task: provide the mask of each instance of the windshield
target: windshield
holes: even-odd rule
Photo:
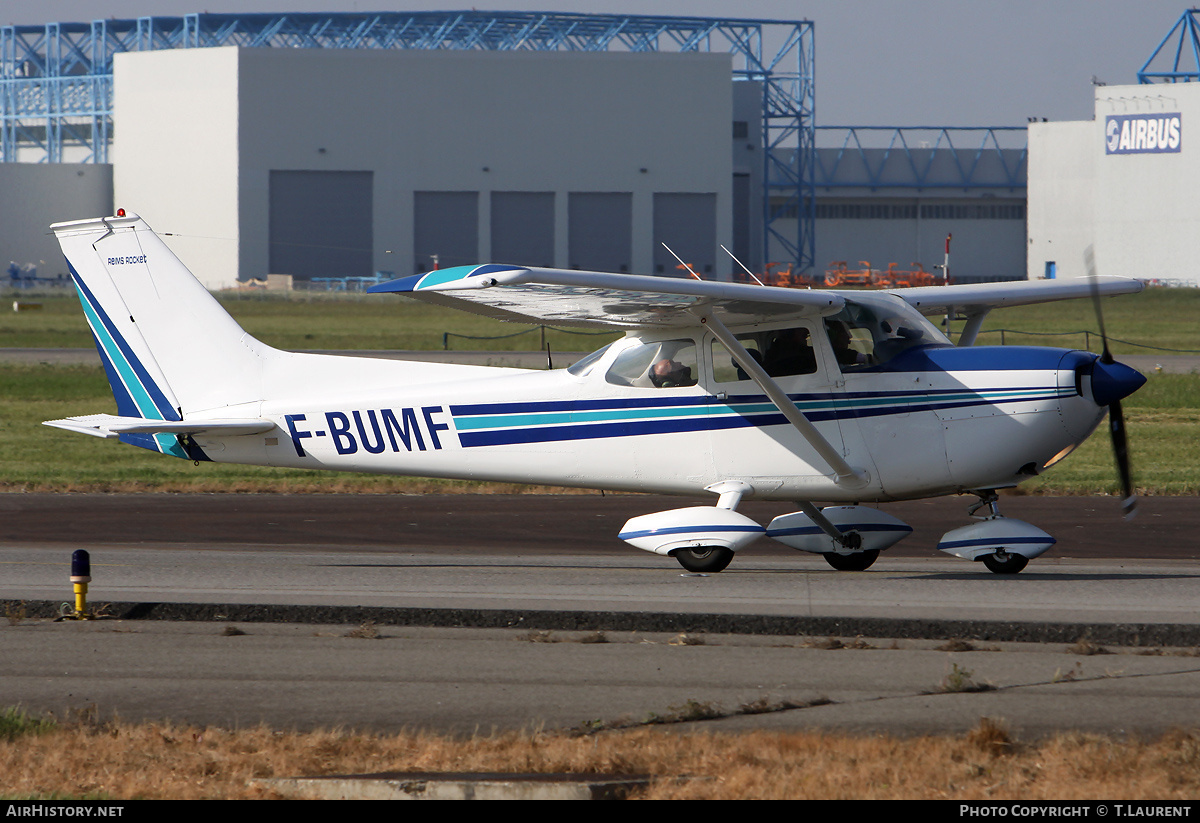
[[[925,346],[945,347],[953,345],[938,329],[915,310],[898,298],[885,295],[858,295],[853,300],[847,299],[842,311],[825,318],[825,324],[836,359],[843,371],[859,370],[886,363],[909,349]]]
[[[583,376],[589,373],[594,364],[600,360],[608,350],[612,344],[611,343],[585,356],[575,363],[567,368],[568,372],[576,376]]]

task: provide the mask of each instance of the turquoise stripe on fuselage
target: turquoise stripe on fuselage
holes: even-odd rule
[[[609,410],[485,415],[479,416],[455,417],[455,428],[462,430],[572,424],[584,423],[720,415],[743,415],[775,412],[777,407],[769,403],[723,404],[700,404],[688,407],[658,407],[647,409],[625,409]],[[809,401],[796,403],[802,410],[830,407],[832,403],[828,401]]]

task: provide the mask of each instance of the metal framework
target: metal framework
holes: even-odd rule
[[[895,127],[829,126],[816,129],[820,151],[815,154],[815,183],[817,188],[922,189],[995,189],[1024,190],[1027,184],[1028,141],[1026,127]],[[832,156],[825,149],[836,149]]]
[[[1137,74],[1139,83],[1145,84],[1158,83],[1200,82],[1200,20],[1196,17],[1200,13],[1199,9],[1189,9],[1182,14]],[[1150,66],[1157,61],[1160,66],[1164,63],[1170,63],[1170,70],[1152,70]],[[1168,48],[1168,43],[1174,41],[1173,48]]]
[[[78,162],[106,163],[111,136],[113,54],[126,51],[223,46],[305,48],[474,49],[484,50],[725,52],[734,55],[733,79],[762,83],[764,260],[773,237],[801,270],[813,266],[814,28],[811,21],[583,14],[461,11],[404,13],[207,14],[0,28],[0,162],[14,162],[21,156],[39,162],[63,162],[65,153]],[[789,221],[799,215],[795,231]]]

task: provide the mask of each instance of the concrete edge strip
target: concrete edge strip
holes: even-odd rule
[[[1144,623],[1060,623],[1010,621],[818,617],[762,615],[485,609],[456,609],[135,602],[91,602],[92,614],[105,619],[240,623],[271,623],[402,626],[441,628],[492,628],[569,631],[624,631],[750,635],[825,636],[912,639],[968,639],[996,642],[1072,643],[1085,639],[1093,643],[1137,647],[1155,646],[1200,647],[1200,625]],[[12,620],[60,617],[61,602],[0,600],[0,610]]]

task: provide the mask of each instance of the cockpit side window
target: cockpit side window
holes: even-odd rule
[[[695,340],[687,339],[646,342],[630,348],[616,357],[606,374],[606,381],[615,385],[663,389],[695,386],[698,370]]]

